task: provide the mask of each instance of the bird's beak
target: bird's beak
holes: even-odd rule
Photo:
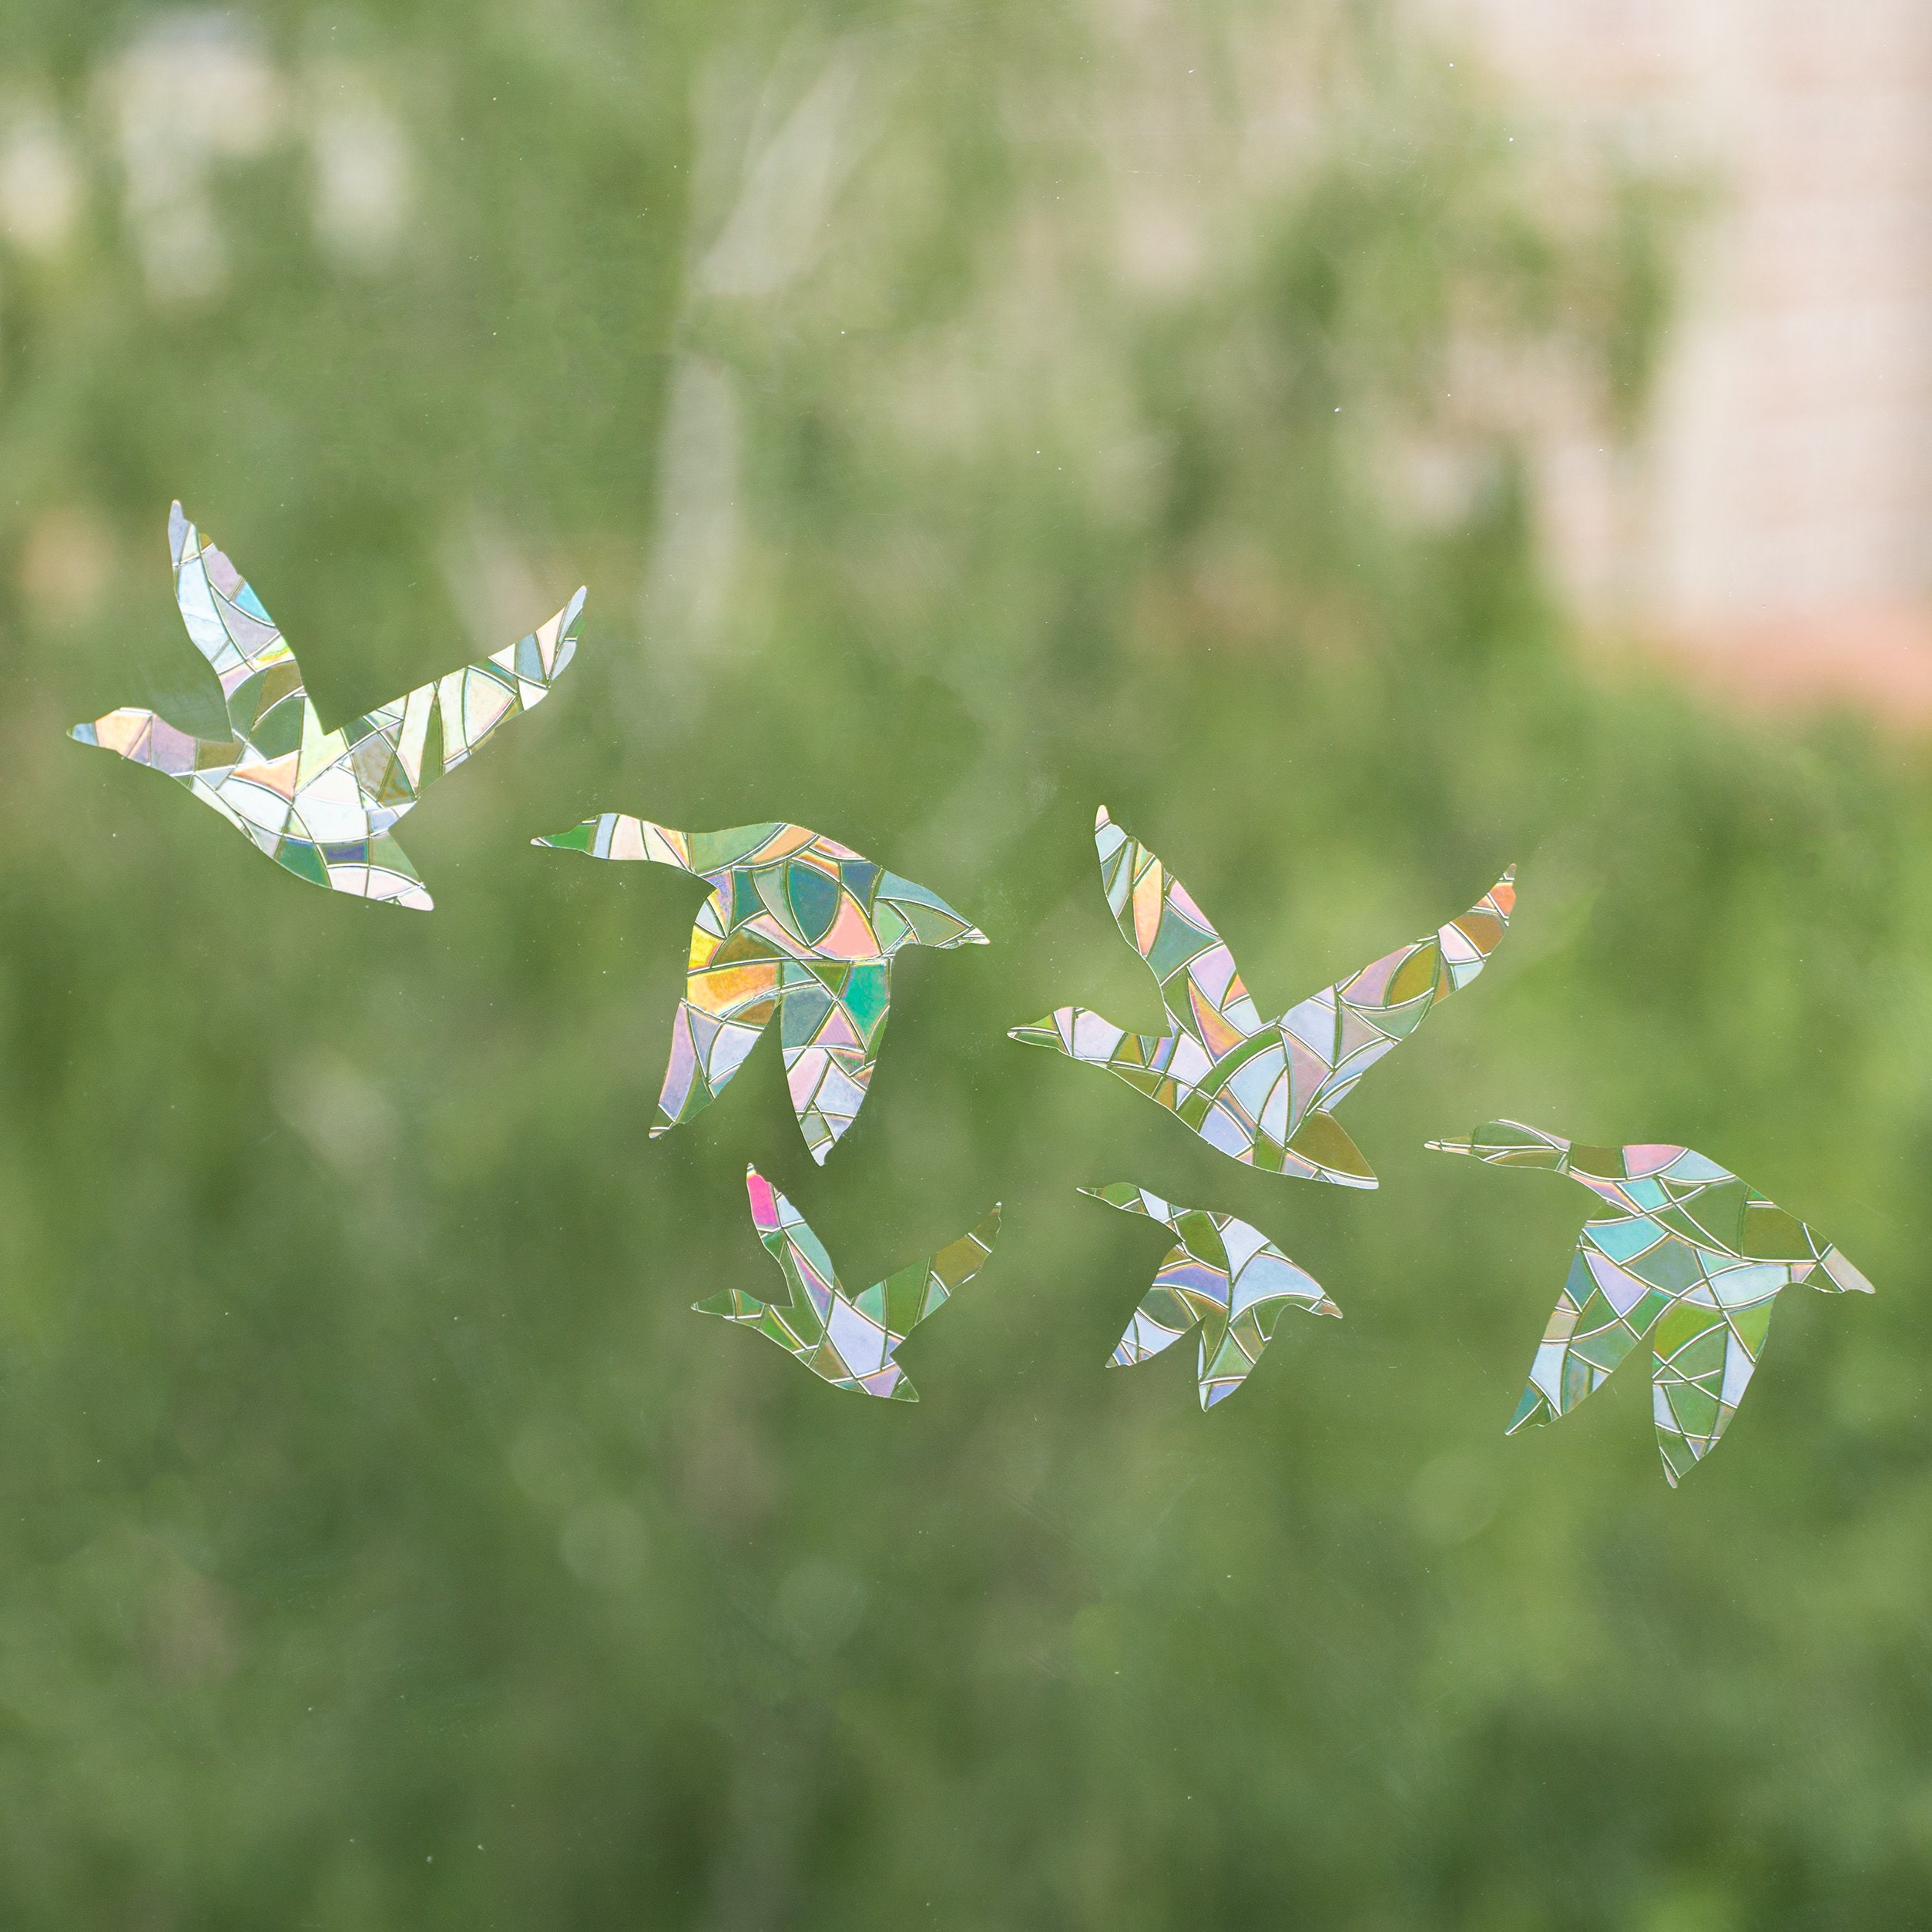
[[[1466,1141],[1431,1140],[1424,1143],[1425,1150],[1473,1156],[1478,1151],[1473,1142]]]
[[[1020,1043],[1048,1048],[1065,1054],[1071,1052],[1068,1040],[1057,1022],[1058,1015],[1046,1015],[1041,1021],[1008,1029],[1008,1038]]]

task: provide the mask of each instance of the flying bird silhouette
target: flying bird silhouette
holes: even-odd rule
[[[1742,1400],[1762,1350],[1776,1295],[1797,1282],[1827,1293],[1873,1292],[1872,1285],[1836,1247],[1718,1164],[1684,1146],[1640,1143],[1613,1149],[1579,1145],[1511,1121],[1491,1121],[1467,1142],[1428,1142],[1432,1151],[1471,1156],[1493,1165],[1553,1169],[1581,1183],[1613,1211],[1583,1225],[1566,1279],[1507,1433],[1565,1416],[1595,1390],[1653,1327],[1652,1375],[1655,1424],[1666,1478],[1673,1487],[1718,1441]]]
[[[899,1400],[917,1401],[917,1391],[894,1356],[899,1344],[981,1270],[998,1236],[1001,1208],[998,1203],[978,1226],[930,1257],[904,1266],[854,1297],[841,1287],[823,1245],[787,1198],[749,1166],[746,1181],[753,1218],[763,1245],[778,1263],[790,1292],[786,1303],[766,1303],[736,1289],[693,1304],[694,1310],[751,1327],[785,1349],[834,1387]]]
[[[1198,1379],[1200,1405],[1205,1411],[1238,1389],[1269,1342],[1283,1311],[1291,1306],[1340,1318],[1343,1313],[1314,1280],[1251,1225],[1225,1213],[1177,1206],[1128,1182],[1078,1191],[1120,1209],[1162,1222],[1181,1238],[1169,1250],[1110,1358],[1110,1366],[1130,1367],[1146,1361],[1197,1327],[1199,1330]]]
[[[916,944],[943,949],[988,943],[984,935],[931,891],[891,873],[840,843],[796,824],[766,823],[714,832],[684,833],[626,815],[608,813],[532,844],[613,860],[646,860],[704,877],[712,888],[693,926],[686,992],[679,1007],[653,1137],[693,1117],[722,1092],[773,1017],[777,1018],[788,1085],[800,1130],[815,1160],[821,1164],[856,1117],[868,1089],[888,1018],[891,962],[902,948]]]
[[[124,707],[72,728],[70,736],[160,770],[183,784],[297,877],[351,894],[428,911],[434,904],[391,830],[435,779],[471,756],[505,722],[540,703],[572,659],[585,589],[535,632],[503,651],[416,689],[333,730],[324,731],[296,659],[259,599],[212,541],[203,541],[175,502],[169,529],[179,610],[190,636],[220,679],[232,736],[206,740],[177,730],[150,710]]]
[[[1106,897],[1122,934],[1153,971],[1175,1031],[1163,1038],[1130,1033],[1085,1008],[1062,1008],[1037,1024],[1012,1028],[1008,1036],[1106,1069],[1176,1114],[1211,1145],[1236,1159],[1268,1171],[1369,1189],[1378,1186],[1376,1175],[1331,1112],[1370,1068],[1413,1032],[1438,1000],[1467,984],[1480,971],[1506,927],[1514,903],[1513,867],[1477,905],[1428,937],[1398,949],[1268,1021],[1260,1018],[1226,945],[1179,880],[1149,850],[1113,823],[1103,805],[1097,813],[1095,837]]]

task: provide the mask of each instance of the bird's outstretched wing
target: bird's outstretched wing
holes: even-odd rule
[[[1159,984],[1163,1003],[1176,1030],[1192,1038],[1216,1060],[1261,1030],[1262,1022],[1235,964],[1231,951],[1180,880],[1165,867],[1156,854],[1113,823],[1104,804],[1097,811],[1094,837],[1109,907],[1124,938],[1143,958]]]
[[[839,863],[867,864],[857,854],[802,827],[776,821],[693,834],[624,813],[606,812],[565,831],[533,838],[532,844],[610,860],[656,863],[703,878],[712,889],[696,914],[691,934],[686,991],[673,1020],[671,1048],[651,1135],[656,1138],[691,1119],[715,1100],[744,1063],[780,1006],[792,968],[807,970],[796,956],[804,944],[792,937],[799,915],[782,891],[780,861],[814,844]],[[821,1162],[837,1135],[826,1132],[812,1144]],[[778,904],[759,891],[760,867],[773,868],[764,880]],[[793,1102],[803,1123],[813,1095]],[[765,930],[740,930],[754,920]]]
[[[752,1327],[822,1374],[832,1361],[827,1337],[834,1310],[847,1301],[825,1247],[790,1201],[763,1178],[753,1166],[747,1166],[746,1186],[754,1225],[766,1249],[777,1264],[788,1291],[783,1301],[765,1301],[736,1288],[693,1304],[694,1310]]]
[[[234,736],[263,762],[282,758],[301,744],[307,706],[301,671],[293,653],[259,597],[212,539],[203,538],[176,501],[170,508],[169,542],[175,573],[177,605],[189,636],[212,667],[220,684]]]
[[[567,604],[532,632],[500,652],[461,667],[325,733],[311,710],[310,729],[303,740],[299,785],[312,787],[338,770],[352,782],[357,798],[380,830],[412,808],[428,786],[473,756],[504,725],[542,703],[573,659],[586,591],[580,586]]]
[[[1003,1206],[997,1202],[974,1228],[925,1259],[897,1270],[858,1296],[854,1305],[859,1313],[879,1327],[893,1348],[975,1276],[991,1255],[1000,1229]]]
[[[1671,1298],[1626,1274],[1591,1239],[1592,1231],[1607,1233],[1629,1226],[1625,1219],[1587,1224],[1536,1353],[1524,1389],[1505,1433],[1553,1420],[1568,1413],[1602,1384],[1639,1343]]]
[[[391,830],[435,780],[468,759],[507,722],[541,703],[572,659],[585,592],[581,586],[565,606],[532,633],[490,658],[465,666],[332,730],[324,731],[317,709],[304,696],[301,736],[281,862],[303,871],[288,854],[306,857],[334,889],[428,911],[433,903]]]
[[[1476,1158],[1493,1166],[1545,1169],[1568,1176],[1615,1210],[1612,1215],[1585,1223],[1507,1433],[1551,1421],[1571,1411],[1606,1380],[1686,1289],[1704,1278],[1691,1246],[1644,1212],[1665,1202],[1661,1185],[1651,1195],[1631,1195],[1625,1149],[1585,1145],[1519,1122],[1499,1119],[1483,1124],[1466,1141],[1430,1141],[1428,1149]],[[1699,1182],[1734,1182],[1733,1178],[1700,1157],[1692,1156]],[[1689,1149],[1640,1150],[1669,1157],[1689,1156]],[[1661,1393],[1657,1399],[1660,1429],[1665,1412]]]
[[[260,723],[269,745],[287,739],[282,751],[293,750],[301,733],[301,679],[293,655],[260,602],[223,552],[200,537],[177,501],[170,505],[169,545],[179,609],[189,636],[218,676],[233,734],[230,740],[203,740],[178,729],[149,710],[127,706],[73,727],[69,736],[179,779],[245,833],[251,828],[218,789],[220,779],[245,762],[257,764],[278,753],[258,746],[250,731]],[[292,694],[293,709],[277,709]]]
[[[1182,1241],[1169,1250],[1109,1358],[1112,1366],[1135,1366],[1159,1354],[1204,1322],[1224,1315],[1228,1304],[1229,1273],[1226,1253],[1210,1216],[1201,1213],[1194,1242]],[[1077,1191],[1124,1212],[1145,1216],[1179,1233],[1189,1211],[1177,1208],[1150,1191],[1122,1182]]]
[[[1009,1037],[1021,1043],[1046,1047],[1082,1062],[1103,1065],[1123,1081],[1176,1111],[1182,1109],[1220,1062],[1263,1031],[1263,1025],[1225,942],[1180,880],[1166,869],[1156,856],[1114,823],[1103,804],[1095,814],[1095,841],[1108,903],[1122,934],[1152,971],[1175,1031],[1163,1037],[1130,1032],[1089,1008],[1062,1007],[1040,1021],[1009,1029]]]
[[[1480,973],[1507,926],[1514,905],[1514,866],[1475,905],[1427,937],[1390,953],[1290,1009],[1278,1022],[1290,1045],[1291,1068],[1301,1073],[1296,1046],[1313,1058],[1316,1082],[1303,1109],[1303,1117],[1333,1111],[1369,1069],[1414,1031],[1439,1001],[1467,984]]]
[[[1712,1299],[1696,1293],[1682,1296],[1662,1317],[1652,1337],[1653,1414],[1659,1447],[1666,1478],[1672,1487],[1719,1441],[1743,1398],[1763,1346],[1777,1293],[1791,1282],[1788,1269],[1747,1265],[1713,1273]]]
[[[736,1290],[693,1305],[696,1310],[755,1327],[836,1387],[899,1400],[917,1401],[917,1391],[893,1356],[898,1343],[979,1271],[997,1236],[1001,1210],[998,1205],[972,1231],[927,1259],[901,1270],[851,1299],[840,1288],[824,1247],[792,1204],[751,1167],[746,1181],[755,1226],[787,1282],[789,1301],[766,1303]]]

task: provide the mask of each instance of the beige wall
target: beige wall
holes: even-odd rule
[[[1621,458],[1585,434],[1556,438],[1547,456],[1545,500],[1553,537],[1585,610],[1718,652],[1761,646],[1765,659],[1896,652],[1918,636],[1932,662],[1932,0],[1454,0],[1460,24],[1538,119],[1604,127],[1646,159],[1709,181],[1716,196],[1691,248],[1685,307],[1643,446]]]

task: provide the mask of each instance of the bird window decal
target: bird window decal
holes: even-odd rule
[[[974,1229],[931,1256],[900,1268],[854,1296],[843,1289],[824,1246],[797,1209],[753,1166],[746,1169],[746,1186],[754,1224],[766,1248],[779,1266],[790,1292],[784,1302],[766,1302],[736,1288],[693,1305],[695,1310],[750,1327],[780,1346],[834,1387],[887,1399],[916,1403],[917,1393],[894,1354],[909,1333],[977,1275],[991,1252],[998,1233],[1001,1209],[998,1203]]]
[[[1413,1033],[1439,1001],[1467,985],[1479,974],[1508,925],[1514,904],[1513,867],[1476,905],[1428,937],[1386,955],[1269,1021],[1259,1016],[1227,945],[1181,880],[1112,820],[1103,805],[1096,815],[1095,839],[1105,895],[1120,931],[1155,974],[1174,1031],[1162,1038],[1131,1033],[1088,1009],[1069,1006],[1008,1036],[1098,1066],[1167,1109],[1221,1153],[1263,1170],[1364,1189],[1378,1186],[1373,1169],[1331,1112],[1370,1068]]]
[[[1826,1293],[1873,1292],[1872,1284],[1834,1245],[1702,1153],[1674,1144],[1589,1147],[1510,1121],[1494,1121],[1478,1129],[1470,1140],[1428,1142],[1430,1150],[1472,1156],[1495,1166],[1541,1168],[1566,1175],[1591,1190],[1612,1213],[1585,1223],[1508,1432],[1561,1418],[1596,1390],[1648,1333],[1652,1339],[1653,1417],[1665,1476],[1672,1487],[1717,1444],[1742,1400],[1765,1343],[1775,1300],[1785,1288],[1801,1282]]]
[[[894,874],[839,842],[793,823],[766,823],[714,832],[684,833],[625,814],[608,813],[533,844],[612,860],[640,860],[671,866],[705,878],[711,889],[692,927],[686,991],[676,1015],[653,1138],[694,1116],[723,1092],[771,1021],[778,1021],[787,1083],[800,1130],[814,1160],[821,1164],[855,1119],[868,1092],[890,1012],[891,963],[901,949],[918,944],[942,950],[989,943],[980,930],[929,890]]]
[[[1239,1387],[1270,1340],[1283,1311],[1291,1307],[1340,1318],[1343,1311],[1310,1275],[1253,1226],[1226,1213],[1174,1206],[1145,1189],[1122,1182],[1078,1191],[1115,1208],[1162,1222],[1180,1238],[1168,1253],[1110,1357],[1110,1367],[1133,1367],[1148,1360],[1190,1333],[1199,1330],[1198,1394],[1203,1411],[1218,1404]]]
[[[572,659],[585,589],[518,643],[416,689],[334,729],[324,730],[297,659],[260,599],[223,553],[187,521],[178,501],[170,508],[169,536],[179,612],[191,639],[218,677],[230,724],[228,740],[204,740],[179,730],[149,710],[125,706],[72,728],[69,736],[175,778],[295,877],[345,894],[427,911],[434,903],[393,831],[431,783],[472,756],[505,723],[539,704]]]

